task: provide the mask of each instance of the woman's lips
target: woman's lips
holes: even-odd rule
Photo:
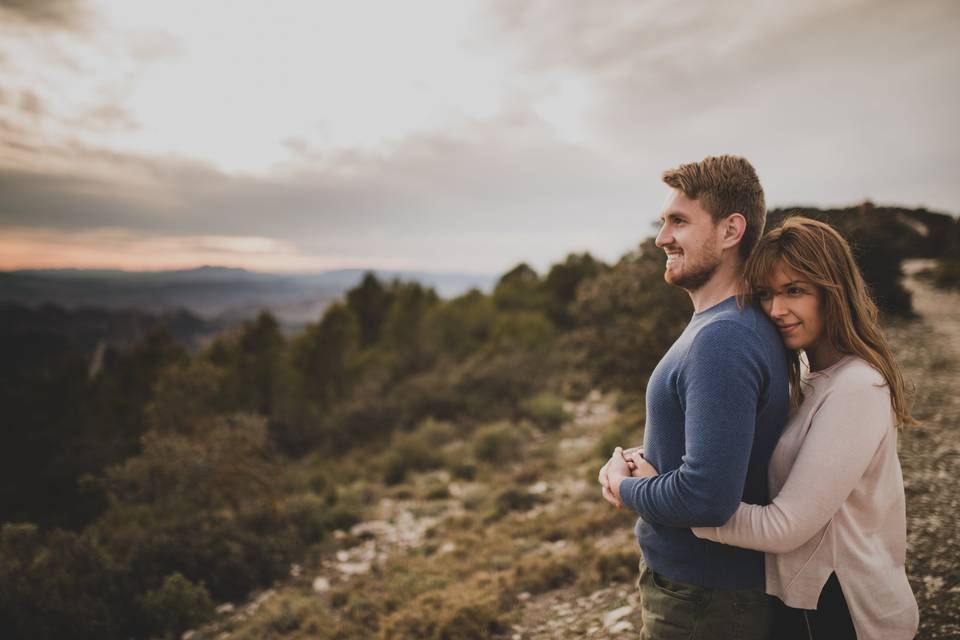
[[[778,330],[784,335],[787,335],[791,333],[800,326],[801,323],[791,323],[793,324],[777,325]]]

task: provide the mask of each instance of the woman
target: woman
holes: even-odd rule
[[[877,312],[846,241],[828,225],[798,216],[765,235],[746,266],[747,284],[780,332],[789,354],[793,411],[771,458],[768,475],[773,502],[766,506],[743,504],[723,527],[693,528],[695,535],[714,541],[766,552],[766,590],[786,604],[777,609],[775,638],[914,638],[918,625],[918,609],[905,572],[906,525],[904,488],[897,450],[897,427],[916,424],[910,415],[904,380],[878,325]],[[637,453],[626,454],[634,475],[647,476],[658,473]],[[802,370],[801,353],[805,356],[810,371]]]

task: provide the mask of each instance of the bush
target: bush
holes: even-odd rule
[[[612,550],[599,553],[587,567],[580,577],[579,584],[586,590],[593,590],[610,586],[614,584],[628,584],[637,579],[639,556],[636,550]]]
[[[563,406],[563,399],[550,392],[543,392],[523,401],[521,405],[521,410],[524,416],[528,418],[539,427],[546,430],[553,430],[558,428],[570,418]]]
[[[394,485],[404,481],[409,472],[435,469],[443,466],[444,458],[437,445],[429,439],[430,432],[397,433],[392,441],[383,463],[383,477],[386,484]]]
[[[131,623],[129,595],[124,588],[125,576],[101,546],[88,537],[58,530],[44,534],[32,523],[4,524],[0,533],[0,624],[4,637],[19,638],[97,638],[122,636]]]
[[[302,494],[290,497],[284,502],[283,509],[288,520],[294,527],[301,541],[305,544],[311,544],[322,540],[331,527],[331,507],[325,499],[313,494]]]
[[[479,429],[474,436],[474,455],[478,460],[492,464],[499,464],[519,458],[521,453],[522,439],[517,427],[511,423],[503,422],[498,422]]]
[[[493,510],[487,520],[495,520],[500,518],[512,511],[527,511],[543,501],[543,498],[528,491],[518,488],[512,487],[503,490],[497,494],[494,500]]]
[[[536,594],[552,590],[571,584],[576,581],[578,576],[577,567],[579,560],[576,556],[571,554],[561,557],[533,558],[523,558],[514,569],[514,587],[518,591]]]
[[[460,589],[450,588],[440,591],[433,591],[420,595],[412,602],[387,617],[381,628],[381,640],[405,640],[409,638],[428,640],[472,640],[492,637],[508,630],[506,615],[499,609],[497,596],[490,588],[478,591],[475,586],[466,585]]]
[[[143,596],[141,606],[146,618],[153,623],[154,630],[162,633],[168,637],[179,637],[182,632],[199,625],[212,617],[214,610],[213,602],[202,584],[196,585],[179,573],[173,573],[165,578],[160,588],[150,591]]]

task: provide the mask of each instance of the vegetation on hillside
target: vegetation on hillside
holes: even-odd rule
[[[288,338],[270,313],[224,332],[193,354],[160,328],[131,348],[106,347],[92,354],[49,345],[50,358],[18,357],[15,367],[4,365],[0,387],[8,414],[0,445],[0,625],[13,637],[171,637],[208,619],[217,603],[236,601],[289,575],[291,564],[332,543],[332,531],[348,531],[384,496],[427,504],[448,498],[449,481],[492,483],[499,490],[472,498],[470,511],[452,525],[465,552],[439,570],[424,556],[395,569],[408,577],[395,583],[371,575],[364,591],[331,595],[336,625],[317,619],[316,629],[378,631],[384,637],[478,637],[505,628],[503,596],[573,584],[600,584],[618,571],[618,558],[599,559],[574,548],[562,563],[530,556],[517,565],[518,548],[498,560],[494,551],[518,540],[516,527],[545,527],[534,536],[541,542],[576,540],[608,530],[615,517],[588,504],[570,503],[583,517],[530,524],[519,515],[538,507],[537,495],[525,489],[540,478],[518,462],[551,454],[543,446],[569,418],[563,400],[581,398],[595,387],[619,392],[627,420],[603,438],[615,442],[642,429],[642,391],[653,367],[687,322],[691,309],[685,293],[662,282],[663,254],[649,240],[611,266],[585,254],[572,254],[542,275],[523,263],[503,275],[490,295],[476,290],[447,301],[417,282],[382,282],[371,273],[301,333]],[[930,229],[946,216],[908,218],[863,206],[854,212],[817,212],[855,241],[867,278],[888,312],[910,313],[910,301],[899,283],[900,257],[945,255]],[[277,630],[301,621],[294,612],[277,612]]]

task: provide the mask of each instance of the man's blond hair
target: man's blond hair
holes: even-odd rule
[[[663,180],[667,185],[680,191],[689,198],[694,199],[710,214],[715,223],[734,213],[741,213],[746,220],[746,227],[739,246],[739,256],[745,261],[756,245],[764,230],[766,215],[764,193],[755,169],[746,159],[738,156],[723,155],[705,158],[698,162],[688,163],[664,172]]]

